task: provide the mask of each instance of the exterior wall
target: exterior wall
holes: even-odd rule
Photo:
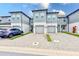
[[[57,14],[47,14],[47,11],[35,11],[37,12],[33,12],[33,31],[35,34],[35,29],[36,31],[35,26],[38,25],[43,25],[44,27],[44,34],[48,33],[47,32],[47,27],[50,26],[55,26],[56,28],[56,32],[54,33],[57,33],[57,22],[58,18],[57,20]],[[50,15],[50,21],[48,17],[48,16]],[[37,19],[36,17],[37,15]],[[42,16],[43,16],[43,17],[42,18]]]
[[[47,14],[47,18],[46,23],[57,23],[58,20],[57,15],[58,14]]]
[[[35,34],[35,26],[38,25],[44,25],[44,33],[46,33],[46,12],[48,11],[39,11],[37,12],[33,12],[33,31]],[[43,17],[42,18],[42,16],[43,16]],[[37,17],[37,18],[36,19],[36,17]]]
[[[18,29],[22,30],[21,25],[22,27],[21,20],[21,14],[19,13],[12,13],[11,16],[11,27],[14,28],[20,28]]]
[[[69,17],[69,23],[72,23],[79,22],[79,11],[78,11],[74,13],[67,17]]]
[[[10,17],[1,16],[0,19],[0,29],[6,29],[11,28],[11,21]]]
[[[69,25],[68,26],[67,25],[69,32],[73,32],[72,31],[73,26],[77,26],[76,30],[77,28],[77,32],[75,33],[79,33],[79,11],[76,11],[76,12],[72,14],[69,16],[68,17],[69,21]]]
[[[68,22],[67,18],[60,17],[60,19],[59,17],[57,22],[58,26],[58,32],[64,31],[68,31],[68,26],[67,28]],[[66,25],[64,26],[66,26],[64,30],[63,30],[62,26]]]
[[[77,26],[76,30],[77,28],[77,32],[75,33],[79,33],[79,22],[74,22],[76,23],[70,23],[69,26],[69,32],[73,33],[72,32],[73,26]]]
[[[12,13],[11,16],[11,22],[12,20],[11,25],[13,27],[18,28],[24,32],[25,33],[30,31],[29,21],[30,19],[21,13]]]
[[[0,23],[10,23],[11,21],[10,17],[0,17],[0,21],[1,19]],[[5,22],[5,20],[6,20],[6,21]]]
[[[29,19],[30,21],[30,19],[24,15],[21,14],[22,18],[22,30],[27,33],[28,32],[31,30]]]
[[[33,12],[33,16],[34,22],[33,20],[34,24],[36,22],[46,22],[46,11],[35,11],[37,12]],[[43,16],[43,17],[42,18],[42,16]]]

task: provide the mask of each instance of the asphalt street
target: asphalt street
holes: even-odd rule
[[[18,53],[12,52],[6,52],[0,51],[0,56],[43,56],[41,55],[29,54]]]

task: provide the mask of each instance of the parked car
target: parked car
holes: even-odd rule
[[[0,37],[3,37],[1,38],[5,37],[9,37],[10,38],[16,35],[19,35],[23,33],[24,32],[19,29],[13,28],[11,29],[1,29],[0,32]]]

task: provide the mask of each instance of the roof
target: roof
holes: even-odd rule
[[[67,17],[78,11],[79,11],[79,9],[75,10],[75,11],[71,13],[66,16]]]
[[[47,14],[55,14],[60,12],[47,12]]]
[[[1,17],[3,18],[8,17],[12,17],[10,16],[0,16]]]
[[[21,13],[27,17],[31,19],[30,17],[23,12],[21,11],[13,11],[8,13]]]
[[[32,10],[32,12],[39,11],[47,11],[49,9],[41,9],[37,10]]]
[[[64,16],[60,16],[62,17],[57,17],[60,18],[67,18]]]

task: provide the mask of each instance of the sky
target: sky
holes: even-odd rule
[[[48,11],[58,11],[62,13],[60,14],[64,14],[67,15],[76,10],[79,8],[79,4],[77,3],[46,3],[48,4],[42,3],[0,3],[0,16],[6,16],[11,14],[8,12],[15,11],[22,11],[26,14],[31,17],[32,15],[32,10],[41,9],[46,9],[47,7]]]

